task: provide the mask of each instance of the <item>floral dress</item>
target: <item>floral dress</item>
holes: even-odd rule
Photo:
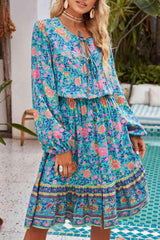
[[[110,47],[110,56],[108,61],[110,68],[107,76],[104,71],[102,65],[102,50],[96,46],[92,36],[82,40],[88,44],[90,51],[90,64],[86,59],[81,57],[81,46],[79,37],[70,32],[62,23],[58,16],[50,19],[37,20],[34,25],[32,36],[31,58],[32,80],[32,99],[34,111],[34,119],[37,136],[43,150],[42,158],[30,198],[27,210],[24,226],[29,229],[32,226],[44,229],[48,229],[56,224],[65,223],[65,219],[69,219],[73,226],[92,225],[101,227],[102,221],[102,211],[104,218],[104,229],[115,227],[121,218],[133,216],[148,204],[149,198],[146,176],[145,171],[140,158],[134,151],[130,140],[130,136],[145,136],[146,132],[135,116],[129,106],[121,88],[115,70],[114,61],[111,46]],[[69,149],[72,153],[72,177],[62,177],[59,173],[56,177],[54,167],[57,154],[67,152]]]

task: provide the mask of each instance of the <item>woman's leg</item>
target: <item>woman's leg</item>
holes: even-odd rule
[[[103,212],[102,215],[102,228],[100,227],[92,226],[91,229],[91,240],[110,240],[111,229],[110,228],[108,229],[104,229],[104,225]]]
[[[47,233],[48,229],[42,229],[36,228],[31,226],[28,230],[27,228],[25,235],[24,240],[46,240]]]

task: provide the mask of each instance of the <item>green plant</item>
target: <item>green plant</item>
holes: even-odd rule
[[[37,136],[36,134],[29,129],[25,127],[20,124],[14,123],[0,123],[0,125],[7,125],[13,127],[17,129],[25,132],[31,135],[36,136]],[[12,80],[8,81],[7,81],[1,84],[0,87],[0,93],[9,85],[12,83]],[[6,145],[6,144],[2,136],[1,135],[0,133],[0,143]],[[4,99],[0,101],[0,103],[5,100],[8,96],[8,94]]]
[[[113,46],[113,52],[115,60],[115,64],[116,68],[120,81],[125,82],[134,83],[132,82],[140,83],[153,82],[158,83],[159,69],[155,66],[153,66],[152,59],[153,52],[155,52],[155,47],[152,41],[151,21],[151,17],[160,16],[159,0],[133,0],[135,1],[127,0],[112,0],[108,2],[111,9],[108,28],[111,36]],[[150,72],[151,66],[157,73]],[[158,37],[158,31],[157,33],[157,39]]]
[[[121,72],[117,72],[120,82],[130,83],[135,84],[146,84],[144,83],[156,84],[160,85],[160,66],[156,65],[147,65],[147,66],[143,63],[139,64],[132,67],[127,67],[123,65],[122,69],[121,67]]]

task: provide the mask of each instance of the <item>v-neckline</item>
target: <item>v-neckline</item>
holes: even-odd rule
[[[61,21],[59,17],[59,15],[57,18],[59,22],[60,25],[70,34],[78,39],[80,39],[80,37],[74,34],[67,29]],[[84,39],[82,40],[89,41],[90,39],[93,40],[93,36],[90,36],[86,38],[82,38]]]

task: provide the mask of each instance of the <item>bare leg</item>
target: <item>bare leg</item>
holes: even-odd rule
[[[104,229],[104,225],[103,212],[102,215],[102,228],[100,227],[92,226],[91,229],[91,240],[110,240],[111,229],[110,228],[108,229]]]
[[[47,233],[48,229],[42,229],[36,228],[31,226],[28,230],[27,228],[25,235],[24,240],[46,240]]]

